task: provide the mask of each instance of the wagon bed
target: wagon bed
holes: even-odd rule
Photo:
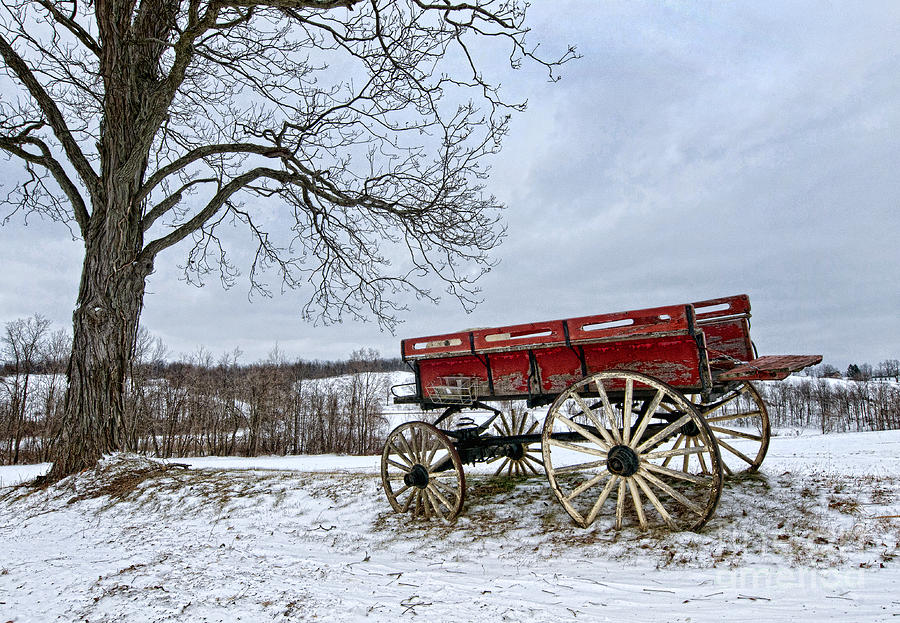
[[[416,380],[411,392],[395,394],[396,404],[417,404],[426,409],[440,408],[449,403],[465,403],[474,401],[527,399],[529,407],[551,403],[566,387],[591,374],[612,369],[630,370],[652,376],[686,393],[705,393],[724,383],[755,380],[782,380],[792,373],[821,361],[821,356],[755,356],[749,333],[750,302],[745,294],[694,303],[468,331],[401,340],[402,360],[412,366]]]
[[[645,529],[659,522],[673,529],[699,529],[712,515],[721,494],[723,477],[758,469],[769,445],[770,430],[766,406],[750,380],[779,380],[822,359],[817,355],[757,356],[749,334],[750,302],[745,294],[686,304],[501,327],[475,329],[401,341],[401,356],[415,373],[415,383],[392,387],[395,403],[444,410],[434,422],[407,422],[390,433],[382,454],[382,482],[393,509],[416,517],[454,519],[462,510],[466,492],[463,464],[500,461],[496,474],[516,477],[545,473],[554,493],[575,522],[586,527],[600,520],[617,530],[632,522]],[[494,415],[480,425],[464,414],[466,409],[488,409]],[[529,408],[550,405],[542,424],[518,404]]]

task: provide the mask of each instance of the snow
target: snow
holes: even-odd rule
[[[47,466],[0,467],[0,573],[0,621],[358,621],[536,621],[587,620],[707,621],[727,618],[732,621],[851,620],[899,620],[899,516],[900,431],[824,435],[778,431],[760,476],[727,483],[715,517],[700,534],[624,531],[618,535],[574,527],[541,476],[522,480],[513,487],[499,487],[483,469],[467,471],[469,493],[464,514],[453,524],[409,520],[392,512],[380,490],[379,457],[324,456],[172,459],[190,464],[190,469],[171,468],[117,491],[108,484],[153,464],[145,458],[124,455],[108,458],[96,473],[85,472],[44,490],[8,487],[45,470]]]

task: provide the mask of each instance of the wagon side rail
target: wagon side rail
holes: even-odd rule
[[[416,375],[415,395],[398,398],[397,402],[417,402],[429,408],[467,398],[501,400],[526,398],[535,405],[549,401],[572,384],[590,373],[619,368],[649,373],[677,387],[705,390],[711,386],[711,376],[706,355],[704,334],[697,325],[692,305],[669,306],[459,332],[408,339],[401,341],[401,356]]]

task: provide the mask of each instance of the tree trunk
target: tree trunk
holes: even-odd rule
[[[126,383],[133,356],[146,279],[152,270],[152,262],[136,263],[135,241],[139,245],[143,237],[124,222],[119,228],[108,228],[99,237],[86,240],[86,254],[77,304],[73,317],[73,345],[68,371],[68,386],[65,402],[65,415],[61,443],[56,444],[53,467],[49,476],[51,480],[91,467],[106,453],[126,449],[125,400]]]

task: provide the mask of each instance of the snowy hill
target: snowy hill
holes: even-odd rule
[[[193,469],[172,469],[152,477],[131,477],[146,459],[125,457],[108,461],[103,475],[84,473],[45,490],[0,489],[0,620],[180,621],[395,620],[422,618],[437,621],[524,621],[597,620],[719,621],[725,611],[730,621],[896,620],[900,606],[895,590],[900,578],[900,432],[775,437],[761,475],[727,483],[715,517],[700,534],[626,531],[617,535],[574,527],[542,477],[514,481],[490,479],[482,470],[470,470],[467,508],[455,524],[412,522],[391,511],[380,489],[377,457],[284,457],[184,459]],[[24,473],[4,466],[0,476],[7,485]]]

